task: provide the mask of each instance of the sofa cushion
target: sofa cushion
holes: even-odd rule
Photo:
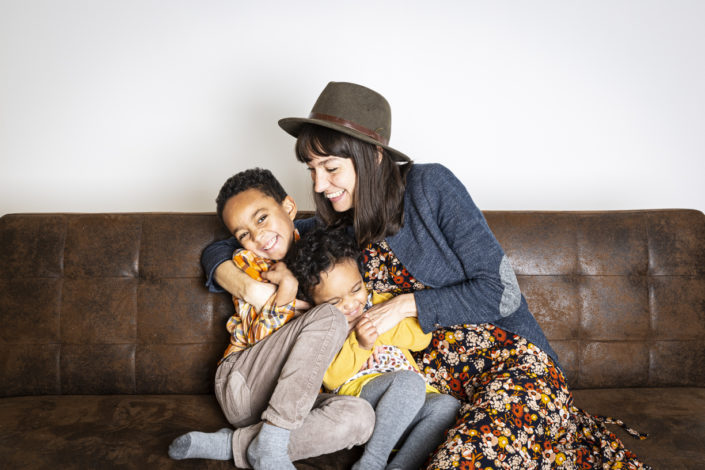
[[[648,439],[641,441],[634,438],[617,426],[608,426],[625,442],[625,447],[636,454],[642,461],[656,469],[702,469],[705,465],[705,388],[674,388],[588,389],[573,391],[575,404],[591,414],[619,418],[632,428],[649,434]]]
[[[167,455],[168,446],[175,437],[192,430],[211,432],[228,425],[212,395],[128,395],[17,397],[0,399],[0,460],[8,468],[54,469],[59,465],[62,469],[151,467],[164,469],[185,468],[232,469],[232,463],[200,460],[172,461]],[[644,388],[640,389],[587,389],[574,392],[576,405],[591,413],[620,418],[639,431],[649,433],[648,439],[641,441],[634,439],[617,426],[609,426],[640,459],[656,468],[671,469],[701,469],[705,458],[705,390],[701,388]],[[326,470],[349,468],[359,455],[360,447],[295,463],[298,469],[321,469]]]
[[[168,458],[167,451],[172,440],[182,434],[194,430],[210,432],[229,426],[213,395],[106,395],[78,396],[55,396],[14,397],[0,399],[0,460],[2,468],[61,469],[139,468],[182,469],[234,469],[232,461],[224,462],[195,459],[175,461]],[[349,468],[359,455],[360,448],[296,462],[297,469],[328,469]]]

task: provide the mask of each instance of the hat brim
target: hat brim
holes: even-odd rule
[[[383,144],[369,136],[353,129],[338,124],[323,120],[304,118],[283,118],[278,121],[279,126],[286,132],[294,137],[298,137],[302,127],[305,125],[310,124],[328,128],[351,136],[363,141],[374,145],[378,145],[389,151],[394,161],[401,163],[406,163],[411,162],[411,159],[403,153],[387,145]]]

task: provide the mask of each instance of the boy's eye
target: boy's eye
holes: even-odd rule
[[[236,238],[239,240],[237,241],[243,241],[249,234],[249,232],[243,232],[239,234],[238,234]]]
[[[258,223],[262,223],[267,217],[267,215],[263,215],[258,219]]]

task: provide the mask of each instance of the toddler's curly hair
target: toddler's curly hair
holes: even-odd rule
[[[299,285],[299,298],[312,303],[311,293],[314,287],[320,283],[322,273],[330,270],[337,264],[346,259],[353,259],[362,273],[362,259],[361,252],[354,239],[345,228],[319,228],[314,229],[302,236],[300,240],[293,245],[284,259],[285,264],[298,281]]]

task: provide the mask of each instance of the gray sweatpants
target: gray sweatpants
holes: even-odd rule
[[[393,469],[415,470],[421,468],[428,457],[443,440],[444,433],[455,421],[460,404],[453,396],[437,393],[426,393],[424,380],[414,371],[397,371],[384,374],[374,378],[363,387],[360,397],[365,399],[375,408],[376,422],[372,436],[367,443],[362,458],[352,467],[356,470]],[[400,449],[387,466],[388,459],[395,446]]]

